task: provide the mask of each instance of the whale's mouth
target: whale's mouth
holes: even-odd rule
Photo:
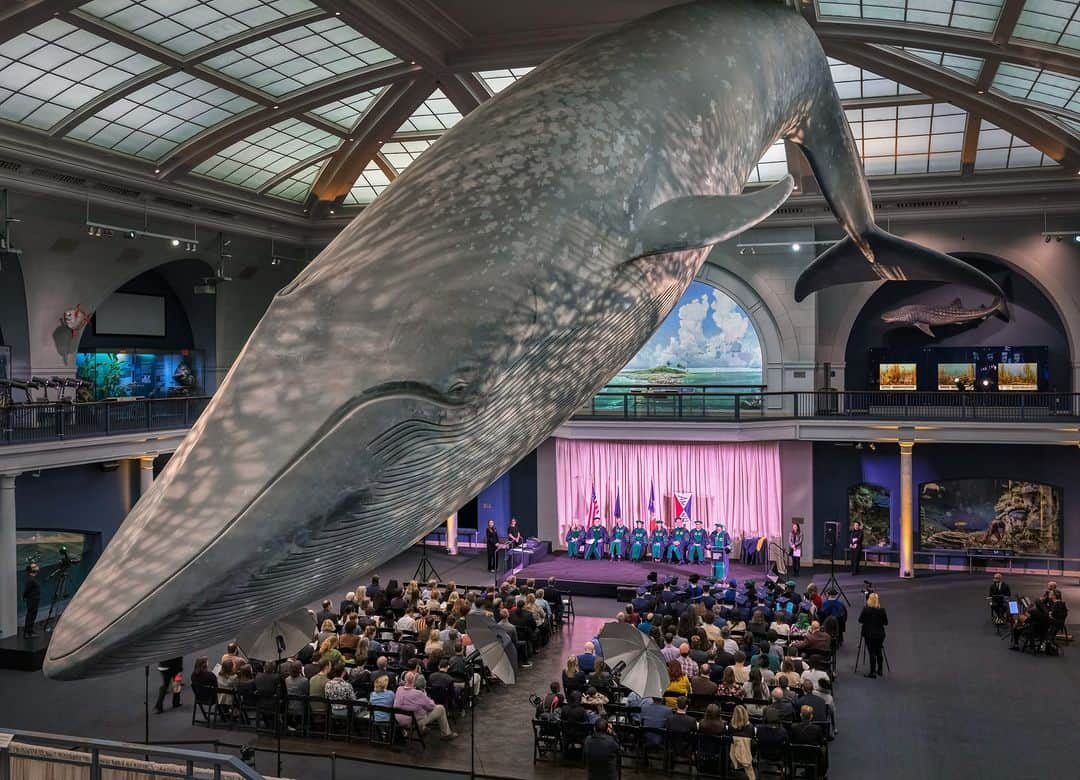
[[[290,472],[322,444],[346,426],[355,415],[374,405],[392,401],[418,401],[446,411],[462,411],[470,405],[464,397],[466,388],[454,387],[452,393],[445,393],[427,384],[407,381],[388,383],[374,387],[336,407],[304,445],[268,479],[263,487],[236,510],[232,517],[183,562],[137,601],[90,635],[76,627],[67,630],[61,618],[45,659],[45,675],[55,679],[71,679],[79,676],[80,663],[73,658],[128,618],[143,603],[158,596],[181,577],[209,550],[231,531],[249,511],[268,495]],[[167,626],[192,610],[195,605],[185,605],[184,609],[162,624]],[[70,632],[82,639],[76,644],[68,645],[66,641]],[[379,432],[367,445],[377,441],[385,432]],[[364,490],[356,493],[357,500],[362,501]],[[213,594],[205,594],[203,601],[213,598]]]

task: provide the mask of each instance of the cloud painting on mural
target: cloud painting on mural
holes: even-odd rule
[[[968,265],[891,236],[875,227],[867,184],[821,46],[801,16],[778,2],[710,2],[678,5],[587,41],[556,56],[468,115],[434,144],[275,298],[206,411],[147,494],[141,498],[62,617],[50,644],[44,671],[57,679],[103,674],[210,646],[246,626],[314,601],[401,552],[531,451],[626,364],[681,298],[712,247],[762,221],[786,200],[792,179],[743,196],[743,183],[765,149],[783,134],[801,145],[849,238],[817,260],[800,279],[797,296],[831,285],[873,278],[957,281],[998,294],[996,284]]]

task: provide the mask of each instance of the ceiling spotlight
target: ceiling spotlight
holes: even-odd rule
[[[181,243],[179,239],[172,239],[170,243],[171,243],[171,246],[175,247],[179,247]]]
[[[331,215],[335,215],[336,211],[331,209],[329,212]]]
[[[274,266],[278,266],[282,263],[281,262],[280,258],[274,256],[271,260],[271,265]]]
[[[1060,236],[1055,236],[1056,241],[1060,243],[1062,240],[1062,236],[1058,235]]]
[[[160,174],[161,172],[160,168],[155,168],[154,173],[156,174]]]
[[[792,251],[798,252],[801,248],[801,244],[797,243],[793,243],[791,246]]]
[[[137,235],[136,231],[132,230],[126,230],[123,235],[127,239],[131,240],[136,239]]]
[[[1080,243],[1080,234],[1078,234],[1073,236],[1073,238],[1074,242],[1079,243]]]
[[[982,95],[984,95],[986,90],[980,89],[978,91],[977,89],[977,94]]]
[[[1050,243],[1052,239],[1052,236],[1048,235],[1044,235],[1044,242],[1046,243]]]

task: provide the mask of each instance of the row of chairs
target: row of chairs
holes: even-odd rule
[[[742,776],[741,770],[734,769],[729,758],[733,737],[727,734],[720,735],[676,732],[624,723],[612,723],[614,735],[620,746],[620,773],[625,760],[645,771],[653,770],[655,764],[669,774],[685,769],[687,773],[710,778],[734,778]],[[789,744],[780,748],[752,739],[751,750],[759,776],[774,774],[782,777],[819,780],[827,776],[828,746]],[[592,725],[533,719],[534,762],[550,759],[578,764],[582,761],[584,741],[593,731]]]

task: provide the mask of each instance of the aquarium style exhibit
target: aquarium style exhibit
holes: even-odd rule
[[[883,390],[916,390],[918,386],[917,379],[917,367],[915,363],[881,363],[879,369],[878,389]]]
[[[997,368],[997,385],[999,390],[1012,390],[1033,391],[1038,390],[1038,364],[1034,362],[1020,362],[1016,363],[1000,363]]]
[[[919,491],[920,544],[923,549],[963,549],[971,547],[992,547],[1010,549],[1019,554],[1056,556],[1061,554],[1062,491],[1059,487],[1029,481],[1006,479],[973,478],[935,481],[922,484]]]
[[[966,363],[939,363],[937,369],[937,389],[945,391],[959,391],[973,389],[975,382],[975,375],[976,371],[974,363],[968,362]]]
[[[197,350],[162,351],[139,349],[141,350],[79,352],[76,357],[77,377],[90,383],[91,400],[125,397],[172,397],[202,394],[204,386],[204,362],[202,352]]]
[[[953,391],[1051,391],[1049,349],[1045,346],[937,347],[909,348],[900,347],[872,348],[867,351],[868,389],[888,390]]]
[[[890,494],[888,489],[879,485],[860,483],[848,488],[848,528],[855,522],[860,522],[864,534],[863,543],[865,548],[878,547],[891,547],[890,530]]]

